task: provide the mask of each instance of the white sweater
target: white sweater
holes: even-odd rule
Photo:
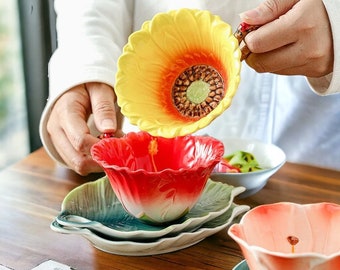
[[[219,138],[228,137],[240,137],[260,140],[276,144],[285,151],[288,161],[315,165],[340,170],[340,95],[329,95],[340,91],[340,61],[339,50],[335,50],[334,68],[333,73],[318,79],[299,76],[283,76],[257,73],[243,63],[239,88],[231,107],[206,128],[198,132],[198,134],[207,133]],[[51,108],[58,97],[73,86],[92,81],[107,83],[113,87],[115,83],[116,63],[129,36],[134,30],[139,30],[143,22],[152,18],[156,13],[183,7],[206,9],[218,15],[235,29],[240,22],[239,14],[258,5],[260,1],[239,0],[235,1],[223,0],[144,0],[140,1],[124,0],[55,0],[55,7],[57,14],[58,47],[49,62],[49,73],[50,91],[49,98],[41,119],[40,131],[43,144],[51,156],[59,162],[63,162],[54,147],[47,132],[46,127]],[[340,17],[335,10],[340,10],[340,0],[323,0],[331,22],[335,49],[340,47]],[[124,131],[137,130],[126,123]]]

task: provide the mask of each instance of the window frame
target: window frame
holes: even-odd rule
[[[54,0],[18,0],[19,18],[21,41],[22,46],[25,93],[29,134],[30,151],[34,151],[42,146],[39,134],[39,126],[40,118],[47,101],[48,95],[48,62],[57,45],[56,31],[55,27],[56,17],[54,10]]]

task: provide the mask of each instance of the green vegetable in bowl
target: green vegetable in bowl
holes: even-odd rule
[[[259,165],[258,161],[256,159],[253,154],[243,151],[237,151],[227,156],[224,156],[223,159],[224,159],[232,166],[239,169],[239,171],[243,173],[246,172],[251,172],[259,170],[263,169],[259,166]]]

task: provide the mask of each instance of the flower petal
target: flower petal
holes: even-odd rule
[[[208,11],[185,9],[181,9],[163,13],[159,13],[150,21],[143,24],[142,28],[131,35],[118,62],[118,69],[115,88],[118,102],[123,114],[129,119],[132,124],[138,125],[140,129],[146,131],[155,136],[172,137],[190,134],[206,126],[225,110],[229,107],[239,83],[240,63],[240,53],[237,40],[232,34],[231,27],[217,16],[212,15]],[[191,67],[204,65],[210,67],[219,73],[222,92],[221,99],[207,99],[199,103],[186,100],[179,106],[174,106],[174,99],[175,83],[184,71]],[[196,111],[193,114],[193,106]]]

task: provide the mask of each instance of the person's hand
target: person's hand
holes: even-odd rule
[[[64,93],[56,102],[53,108],[47,124],[47,129],[54,145],[59,154],[69,168],[81,175],[86,175],[90,173],[102,171],[101,167],[91,158],[90,149],[93,144],[100,140],[92,135],[91,136],[87,121],[92,112],[97,130],[102,133],[115,133],[116,136],[121,136],[121,124],[122,118],[120,113],[115,106],[115,95],[113,90],[110,86],[100,83],[89,83],[77,86]]]
[[[246,60],[247,64],[258,72],[268,72],[286,75],[303,75],[311,77],[320,77],[329,74],[333,69],[333,62],[334,58],[332,34],[328,16],[324,6],[322,0],[266,0],[256,8],[240,14],[241,20],[251,25],[263,25],[258,29],[250,33],[246,36],[245,41],[251,53]]]

